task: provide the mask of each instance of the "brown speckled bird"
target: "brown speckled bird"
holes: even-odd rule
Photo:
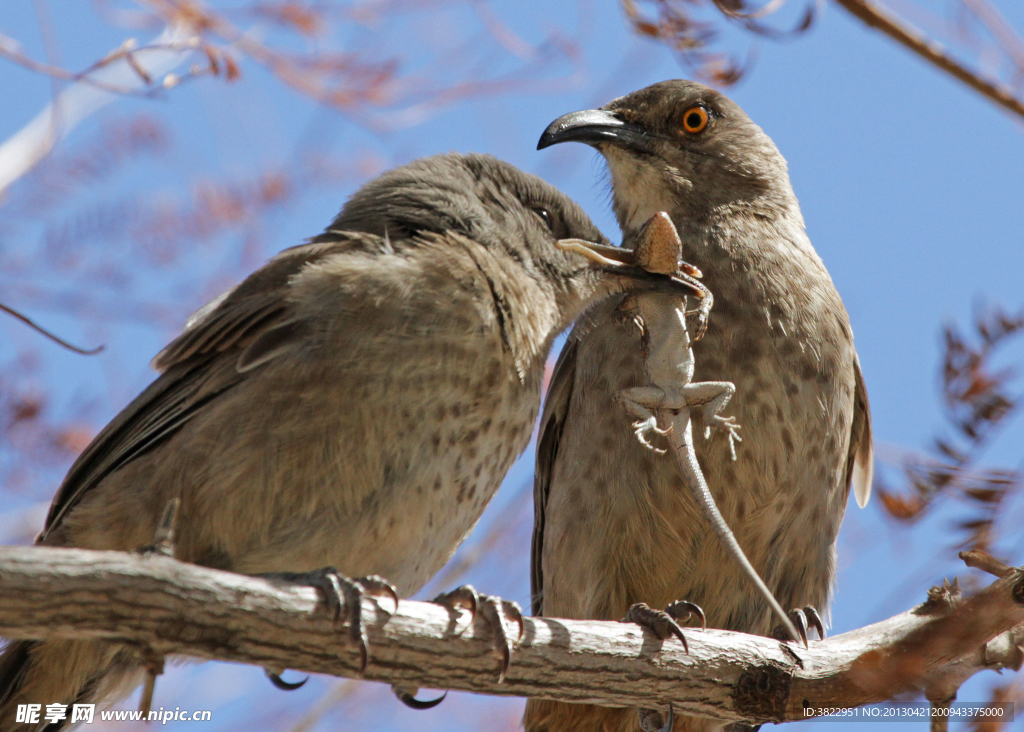
[[[710,489],[742,548],[784,608],[826,607],[835,575],[835,544],[851,484],[862,507],[871,488],[872,448],[868,402],[847,313],[825,267],[808,240],[783,158],[767,135],[732,101],[699,83],[679,80],[662,82],[615,100],[602,109],[571,113],[553,122],[538,147],[574,140],[590,144],[604,155],[611,174],[614,206],[626,247],[655,212],[668,211],[683,241],[683,258],[700,268],[716,300],[705,338],[694,345],[696,380],[733,381],[737,390],[728,407],[744,431],[733,462],[727,440],[697,441],[697,453]],[[577,325],[559,359],[542,416],[535,489],[535,522],[532,570],[534,613],[555,617],[621,619],[637,601],[658,608],[682,599],[702,606],[709,626],[768,635],[774,626],[768,605],[728,557],[682,481],[675,461],[644,448],[634,437],[629,418],[613,398],[620,390],[644,385],[641,332],[630,315],[620,310],[621,296],[596,305]],[[628,732],[640,728],[636,711],[530,700],[524,721],[527,732]],[[718,729],[720,722],[676,716],[675,732]]]
[[[420,160],[385,174],[356,193],[328,229],[305,245],[285,250],[235,288],[200,310],[153,362],[162,374],[103,430],[72,466],[51,507],[39,544],[131,551],[151,543],[160,517],[173,498],[180,499],[174,550],[180,560],[243,573],[307,573],[324,588],[323,567],[334,567],[342,576],[384,575],[407,597],[441,568],[474,525],[513,461],[526,448],[539,406],[541,382],[550,343],[584,308],[611,294],[632,288],[672,289],[679,286],[627,266],[603,270],[555,245],[559,239],[605,240],[575,203],[544,182],[490,156],[448,154]],[[17,642],[9,644],[0,658],[0,730],[28,729],[15,723],[16,704],[102,702],[126,693],[140,681],[141,659],[137,647],[86,641]],[[351,591],[363,589],[343,577],[330,577]],[[345,611],[358,613],[359,603],[349,593]]]

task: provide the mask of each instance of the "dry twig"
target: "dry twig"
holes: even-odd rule
[[[978,308],[971,337],[966,336],[954,325],[947,325],[944,332],[945,347],[942,370],[943,396],[947,418],[955,432],[955,438],[936,437],[931,456],[907,456],[901,467],[909,490],[898,493],[887,486],[881,477],[876,478],[876,490],[882,505],[892,517],[905,521],[918,520],[939,498],[953,494],[963,498],[975,511],[974,515],[961,521],[957,527],[968,534],[960,545],[974,549],[989,550],[995,539],[996,521],[1006,501],[1020,489],[1023,478],[1018,470],[977,467],[986,448],[1009,422],[1021,399],[1010,391],[1010,385],[1018,374],[1012,369],[999,369],[993,362],[998,353],[1024,333],[1024,312],[1012,316],[999,308]]]
[[[699,19],[697,8],[714,5],[728,21],[735,22],[756,35],[776,39],[790,37],[808,29],[814,18],[814,5],[808,5],[802,17],[790,31],[780,31],[762,23],[762,19],[775,13],[785,5],[785,0],[770,0],[760,7],[747,0],[645,0],[654,9],[650,14],[641,13],[638,3],[644,0],[621,0],[628,20],[637,33],[665,42],[701,77],[716,84],[727,85],[737,82],[745,70],[741,65],[724,53],[709,50],[720,34],[721,26],[706,19]],[[956,54],[876,0],[834,0],[843,8],[865,24],[880,31],[901,45],[1012,113],[1024,118],[1024,99],[1018,96],[1020,79],[1024,79],[1024,41],[988,0],[960,0],[980,22],[989,36],[989,40],[974,43],[993,53],[1009,67],[1012,86],[975,68],[959,60]],[[977,41],[977,36],[960,23],[956,31]]]
[[[0,311],[4,312],[24,323],[29,327],[47,338],[68,350],[83,355],[93,355],[97,354],[103,350],[105,346],[101,345],[93,349],[84,349],[73,345],[44,328],[40,326],[26,316],[14,309],[0,302]]]

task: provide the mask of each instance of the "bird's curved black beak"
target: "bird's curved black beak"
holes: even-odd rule
[[[604,110],[584,110],[563,115],[551,123],[543,133],[537,145],[538,150],[563,142],[576,141],[594,145],[602,143],[613,143],[649,152],[652,142],[658,138],[642,127],[622,121],[612,113]]]

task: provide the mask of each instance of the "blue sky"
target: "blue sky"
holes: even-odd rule
[[[19,188],[0,212],[0,282],[7,301],[77,341],[108,344],[105,354],[90,360],[56,351],[11,322],[1,321],[0,361],[10,364],[33,353],[31,380],[54,397],[54,416],[100,426],[152,378],[147,362],[194,308],[274,253],[320,231],[368,173],[424,155],[451,150],[489,152],[543,177],[572,195],[614,241],[619,233],[610,212],[603,163],[586,145],[563,145],[537,153],[536,139],[551,120],[568,111],[592,107],[653,82],[690,73],[665,47],[630,35],[616,2],[561,4],[529,1],[486,6],[522,38],[536,44],[556,30],[579,41],[579,63],[557,62],[543,84],[438,108],[417,124],[382,133],[313,104],[248,64],[239,83],[197,79],[159,101],[119,99],[72,132],[55,154],[86,144],[106,125],[144,112],[161,121],[169,135],[164,151],[139,156],[98,182],[76,189],[64,205],[38,217],[9,213]],[[809,32],[787,43],[756,42],[754,69],[729,93],[775,141],[787,160],[810,236],[847,304],[869,390],[879,454],[925,448],[941,422],[937,375],[941,327],[950,320],[965,324],[981,298],[1017,310],[1024,305],[1024,149],[1021,122],[830,5]],[[157,701],[215,709],[212,729],[234,729],[242,718],[287,731],[329,693],[341,699],[311,729],[514,729],[523,702],[454,694],[434,711],[416,714],[391,701],[386,686],[316,678],[293,695],[273,691],[259,670],[219,663],[172,670],[157,685]],[[315,181],[256,225],[177,244],[166,272],[146,263],[140,276],[106,279],[106,291],[81,273],[104,270],[105,258],[142,257],[126,232],[83,225],[106,206],[122,211],[182,200],[200,179],[250,179],[256,172],[294,163],[296,152],[344,163],[328,183]],[[955,559],[948,530],[957,505],[948,503],[908,531],[884,517],[876,501],[862,511],[851,502],[840,538],[840,572],[831,632],[839,632],[890,616],[923,599],[926,587],[965,571]],[[505,50],[480,42],[481,20],[460,3],[442,5],[345,31],[345,48],[401,53],[407,68],[437,73],[436,61],[466,44],[486,70],[513,69],[523,62]],[[496,521],[511,521],[515,528],[460,579],[527,604],[530,454],[518,461],[463,553],[486,536]],[[80,67],[121,43],[126,32],[99,23],[86,3],[68,0],[54,18],[65,65]],[[47,79],[0,61],[0,142],[17,131],[45,106],[52,93]],[[41,469],[30,489],[4,495],[0,515],[7,542],[19,539],[14,523],[38,520],[66,465]],[[86,233],[73,243],[77,263],[26,276],[11,263],[44,257],[55,233],[77,225]],[[0,32],[21,40],[32,55],[42,57],[37,21],[28,3],[0,8]],[[1017,419],[985,455],[992,465],[1019,467],[1024,430]],[[40,293],[71,291],[87,283],[102,315],[79,313],[72,299],[49,300]],[[1020,532],[1008,528],[1003,549],[1018,564],[1024,552]],[[960,700],[980,702],[989,679],[978,677],[960,692]],[[1017,28],[1024,28],[1024,6],[1006,0],[998,5]],[[733,32],[728,47],[746,51],[750,40]],[[440,76],[453,78],[469,65],[441,66]],[[1020,524],[1020,504],[1010,508],[1006,525]]]

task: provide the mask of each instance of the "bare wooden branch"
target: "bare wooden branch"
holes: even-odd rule
[[[680,712],[728,720],[781,721],[805,718],[804,707],[850,707],[886,700],[901,692],[930,687],[939,679],[965,678],[985,668],[1020,667],[1024,634],[1024,574],[1018,569],[963,602],[945,590],[936,588],[926,604],[880,623],[803,647],[762,637],[717,630],[688,630],[689,654],[676,641],[658,642],[633,624],[527,617],[525,632],[504,682],[498,682],[498,661],[487,625],[430,603],[402,601],[397,613],[389,616],[390,602],[363,601],[372,656],[364,678],[392,683],[613,706],[663,708],[670,700]],[[67,637],[123,640],[158,654],[172,653],[352,677],[358,672],[358,654],[313,590],[186,564],[157,553],[139,554],[32,547],[0,548],[0,634],[14,639]]]
[[[12,316],[40,334],[70,351],[83,355],[96,355],[106,348],[102,345],[92,349],[85,349],[74,345],[64,340],[36,323],[20,312],[0,302],[0,311],[4,312]]]
[[[974,551],[963,551],[959,552],[959,557],[967,566],[980,569],[998,577],[1003,577],[1007,576],[1014,571],[1014,568],[1000,561],[983,551],[972,550]]]
[[[957,61],[944,50],[942,46],[925,35],[906,25],[872,0],[836,0],[836,2],[864,23],[884,33],[913,52],[945,71],[999,105],[1024,119],[1024,103],[1019,99],[1006,87],[996,82],[987,80]]]

